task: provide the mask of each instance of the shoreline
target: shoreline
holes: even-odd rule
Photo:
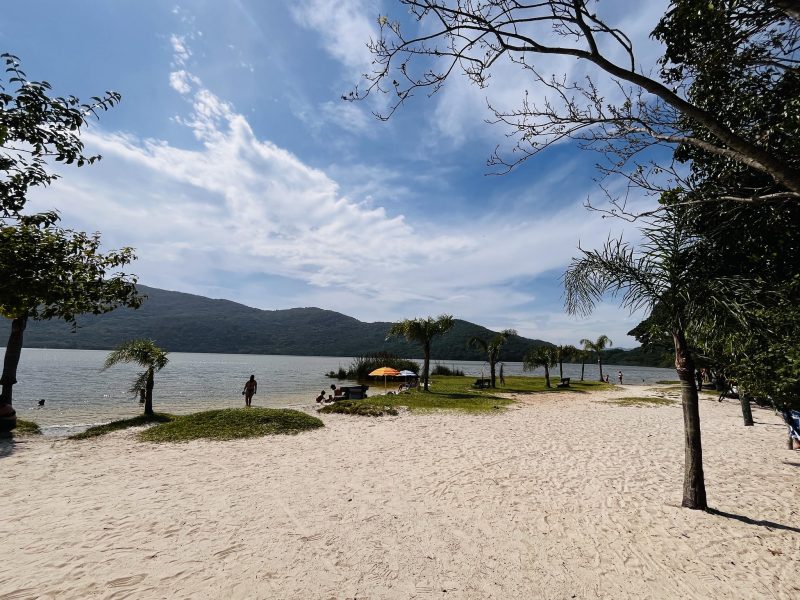
[[[606,400],[641,394],[641,388],[626,387],[604,392],[523,395],[506,412],[478,415],[444,412],[373,418],[321,415],[327,427],[303,434],[218,442],[198,441],[175,445],[136,443],[131,430],[81,442],[25,438],[0,463],[6,475],[5,512],[0,531],[9,551],[0,568],[0,593],[19,598],[59,595],[70,597],[279,598],[640,598],[792,598],[800,594],[800,452],[785,450],[785,427],[772,411],[754,408],[756,427],[743,428],[738,402],[700,400],[707,489],[715,514],[680,509],[683,462],[681,406],[619,407]]]

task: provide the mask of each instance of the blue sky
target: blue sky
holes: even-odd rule
[[[105,247],[134,246],[139,258],[131,269],[147,285],[232,300],[268,310],[310,305],[338,311],[367,322],[446,313],[495,329],[515,328],[524,336],[569,343],[606,333],[622,348],[637,345],[625,333],[640,320],[610,301],[583,319],[564,314],[560,277],[579,244],[595,248],[610,235],[636,236],[632,228],[584,209],[586,199],[602,200],[594,165],[601,157],[566,143],[553,147],[506,176],[491,176],[485,161],[497,145],[508,145],[505,129],[485,123],[488,101],[514,107],[531,84],[513,65],[499,64],[488,89],[477,89],[459,75],[436,96],[416,98],[385,123],[370,114],[386,100],[376,97],[354,105],[340,100],[360,79],[372,60],[364,44],[377,32],[378,15],[403,16],[396,2],[363,0],[302,0],[292,3],[237,0],[170,3],[156,0],[10,2],[0,26],[0,47],[19,56],[29,78],[49,80],[57,93],[87,98],[112,88],[123,94],[123,101],[84,132],[88,150],[102,154],[103,160],[88,168],[65,170],[59,183],[34,194],[31,209],[59,208],[66,226],[103,233]],[[642,70],[652,69],[659,50],[647,37],[663,9],[662,1],[639,8],[620,0],[602,4],[642,49]],[[581,77],[581,65],[552,58],[550,69]]]

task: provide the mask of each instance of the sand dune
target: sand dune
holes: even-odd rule
[[[0,462],[2,489],[0,598],[779,598],[800,598],[800,452],[785,450],[785,428],[771,411],[756,410],[756,427],[744,428],[736,402],[701,401],[707,490],[715,515],[680,508],[683,455],[681,406],[623,408],[604,401],[626,390],[597,394],[531,395],[503,413],[485,415],[440,413],[372,419],[327,415],[325,428],[296,436],[173,445],[141,444],[130,431],[82,442],[42,439],[18,442]]]

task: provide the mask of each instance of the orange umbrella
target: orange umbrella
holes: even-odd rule
[[[384,387],[386,390],[386,376],[398,376],[401,372],[390,367],[381,367],[369,373],[369,376],[384,376]]]

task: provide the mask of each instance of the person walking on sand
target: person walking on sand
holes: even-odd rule
[[[245,384],[242,393],[245,397],[246,407],[251,407],[252,398],[255,394],[257,390],[257,382],[255,379],[254,375],[251,375],[249,380]]]
[[[620,385],[622,385],[623,381],[623,374],[620,369],[618,372],[618,380]]]

